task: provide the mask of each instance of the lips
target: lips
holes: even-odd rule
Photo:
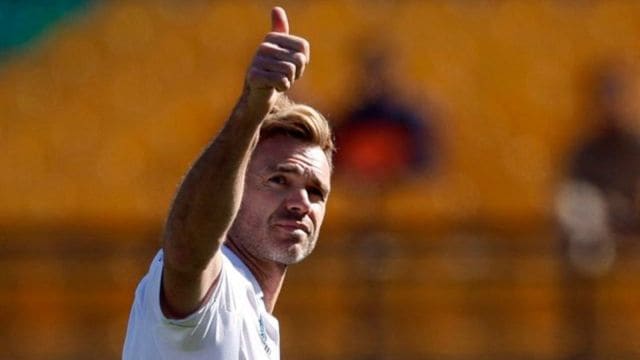
[[[291,231],[300,230],[301,230],[308,234],[311,232],[309,226],[301,222],[279,222],[275,224],[276,227],[280,227]]]

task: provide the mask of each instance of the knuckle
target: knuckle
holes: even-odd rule
[[[272,43],[266,41],[261,43],[260,44],[258,48],[258,54],[262,54],[266,52],[268,52],[273,49],[273,47]]]
[[[290,88],[291,84],[287,77],[281,77],[278,82],[279,88],[284,89],[282,90],[287,90]]]
[[[301,66],[306,63],[306,56],[302,53],[298,53],[300,52],[293,54],[293,58],[295,59],[297,65],[300,66]]]
[[[302,39],[302,45],[305,53],[309,53],[310,49],[310,44],[306,39]]]
[[[296,65],[290,62],[286,62],[284,63],[286,67],[287,75],[289,75],[289,77],[291,77],[296,73],[297,67]]]
[[[265,36],[265,38],[272,39],[272,40],[275,39],[280,38],[283,36],[285,36],[285,34],[278,32],[273,31],[269,31]]]

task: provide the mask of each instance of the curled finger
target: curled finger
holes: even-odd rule
[[[255,61],[255,66],[263,70],[276,73],[286,77],[292,85],[295,80],[299,71],[294,63],[286,61],[278,60],[273,58],[257,57]]]
[[[264,41],[278,45],[280,47],[291,50],[295,52],[302,52],[308,59],[310,56],[310,45],[308,41],[304,38],[292,35],[275,32],[269,32],[265,37]]]
[[[247,82],[251,88],[274,88],[279,91],[283,92],[287,90],[291,87],[291,83],[287,77],[281,74],[274,72],[269,71],[254,67],[252,67],[249,71],[247,75]]]

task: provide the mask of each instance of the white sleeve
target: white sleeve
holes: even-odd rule
[[[216,343],[216,332],[222,333],[225,327],[232,326],[235,321],[231,313],[225,311],[228,306],[219,304],[227,297],[224,293],[227,288],[227,264],[223,261],[222,269],[215,287],[209,297],[196,312],[183,319],[169,319],[163,315],[160,304],[161,287],[163,268],[163,252],[159,251],[151,264],[149,271],[141,281],[136,291],[135,298],[131,311],[124,348],[123,359],[171,359],[175,356],[181,356],[184,352],[197,353],[209,346],[215,352],[215,348],[220,347]]]

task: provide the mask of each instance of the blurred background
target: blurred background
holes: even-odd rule
[[[633,1],[280,1],[288,11],[292,32],[306,37],[312,45],[312,62],[291,95],[324,111],[336,129],[339,151],[331,201],[320,242],[313,256],[291,269],[275,313],[281,321],[283,359],[440,359],[447,360],[510,359],[640,359],[640,206],[640,120],[638,83],[640,47],[640,3]],[[158,248],[164,218],[180,179],[208,140],[218,131],[240,93],[245,70],[255,48],[269,28],[271,1],[191,1],[1,0],[0,5],[0,317],[0,359],[119,359],[134,290]]]

